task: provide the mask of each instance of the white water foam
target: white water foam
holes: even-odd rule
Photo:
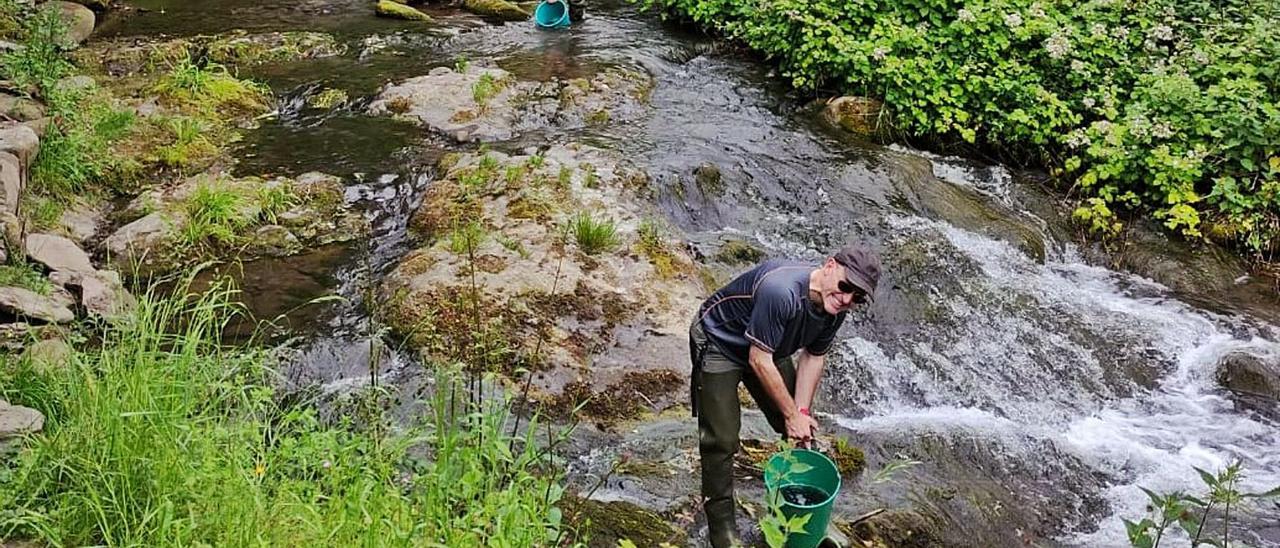
[[[1102,335],[1103,344],[1142,344],[1157,362],[1168,363],[1154,389],[1136,388],[1132,395],[1114,396],[1099,385],[1097,393],[1081,397],[1069,382],[1053,390],[1054,370],[1074,367],[1070,379],[1102,375],[1091,348],[1059,333],[1043,333],[1039,340],[1016,336],[1034,328],[1053,328],[1052,321],[1000,316],[1001,308],[987,309],[955,297],[949,303],[952,321],[959,317],[960,338],[903,344],[891,353],[868,340],[853,338],[839,348],[846,361],[872,378],[867,392],[881,396],[861,402],[876,415],[863,419],[840,419],[842,425],[860,431],[925,424],[1002,438],[1011,429],[1048,439],[1076,454],[1088,465],[1118,480],[1104,493],[1114,512],[1093,530],[1061,540],[1079,546],[1128,546],[1121,518],[1139,519],[1146,514],[1147,497],[1139,490],[1205,492],[1194,466],[1214,472],[1239,458],[1247,474],[1241,488],[1246,491],[1261,491],[1280,485],[1280,428],[1236,412],[1213,380],[1220,357],[1235,350],[1273,356],[1280,355],[1272,327],[1252,328],[1246,320],[1200,311],[1170,297],[1167,290],[1152,281],[1077,262],[1051,262],[1041,266],[1007,244],[940,223],[917,218],[898,218],[890,222],[901,233],[933,231],[979,266],[983,276],[963,279],[964,290],[1032,300],[1036,307]],[[1053,364],[1037,363],[1036,346],[1053,347]],[[965,306],[977,307],[971,313],[961,310]]]

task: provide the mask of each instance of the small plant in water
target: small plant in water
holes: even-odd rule
[[[273,224],[277,222],[277,216],[297,204],[298,198],[287,182],[282,184],[261,187],[257,194],[258,201],[264,219]]]
[[[500,92],[500,86],[492,75],[487,73],[482,75],[478,81],[472,86],[473,99],[481,110],[485,110],[490,100]]]
[[[621,243],[619,239],[614,221],[610,219],[596,219],[586,212],[580,212],[569,220],[568,229],[582,252],[588,255],[594,255],[614,249]]]
[[[466,56],[459,55],[456,59],[454,65],[454,71],[458,73],[465,73],[469,67],[469,61]]]
[[[233,190],[223,187],[215,181],[199,185],[195,191],[186,201],[187,225],[182,229],[183,238],[187,244],[198,244],[211,240],[223,244],[232,243],[237,237],[240,229],[249,224],[242,211],[243,198]]]

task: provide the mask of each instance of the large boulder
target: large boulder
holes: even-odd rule
[[[1217,382],[1230,391],[1247,396],[1270,399],[1274,402],[1280,402],[1280,361],[1270,356],[1260,356],[1245,352],[1230,352],[1217,363]]]
[[[87,40],[92,33],[96,24],[96,16],[93,11],[81,4],[65,1],[51,1],[48,5],[58,9],[67,27],[66,39],[72,45],[77,46]]]
[[[43,233],[33,233],[26,236],[26,252],[28,257],[52,270],[59,271],[90,271],[94,269],[88,255],[74,241],[62,236]]]
[[[414,8],[407,5],[390,0],[381,0],[377,3],[375,11],[377,15],[384,17],[418,21],[432,21],[431,17]]]
[[[689,313],[686,304],[699,300],[702,290],[684,246],[662,230],[643,229],[645,174],[607,151],[573,145],[553,147],[536,155],[510,156],[496,152],[455,156],[442,160],[440,179],[431,184],[410,225],[423,244],[407,254],[382,285],[387,321],[423,354],[443,360],[484,361],[510,375],[525,365],[536,370],[532,383],[535,398],[554,403],[549,408],[569,412],[588,401],[584,413],[603,425],[647,411],[660,411],[683,401]],[[604,225],[615,231],[611,238],[587,237]],[[568,225],[596,225],[597,229],[564,231]],[[469,298],[473,275],[479,302]],[[482,360],[475,352],[477,345],[487,349]],[[475,318],[483,324],[477,333]]]
[[[28,289],[13,287],[0,287],[0,311],[4,312],[19,318],[28,318],[50,323],[66,323],[75,319],[74,313],[64,304],[53,298],[41,295]]]
[[[102,223],[104,216],[103,209],[85,204],[78,204],[64,210],[58,221],[58,228],[62,233],[73,241],[82,245],[93,238],[98,233],[98,228]]]
[[[436,68],[425,75],[387,86],[369,106],[370,113],[410,118],[437,132],[461,142],[476,141],[484,142],[507,140],[522,132],[550,127],[569,128],[633,119],[639,116],[652,88],[652,78],[642,69],[617,68],[607,69],[587,78],[541,82],[524,81],[501,69],[472,63],[462,73],[445,66]]]
[[[19,122],[0,122],[0,152],[7,152],[17,157],[24,169],[33,161],[39,149],[39,138],[33,129]]]

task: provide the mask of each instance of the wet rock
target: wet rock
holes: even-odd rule
[[[440,179],[432,183],[410,226],[424,239],[420,247],[408,253],[382,284],[387,320],[413,346],[429,356],[452,360],[474,360],[476,344],[488,347],[487,360],[510,375],[517,366],[534,368],[534,397],[545,402],[566,402],[596,394],[602,403],[597,410],[607,415],[659,412],[683,400],[683,391],[668,382],[680,378],[687,352],[688,302],[696,302],[701,290],[691,276],[663,277],[647,256],[617,249],[586,254],[576,236],[561,240],[562,228],[580,212],[588,211],[596,222],[611,223],[620,241],[631,241],[647,209],[627,185],[638,171],[610,152],[576,146],[556,146],[537,156],[511,156],[494,152],[453,157]],[[469,299],[471,255],[477,256],[475,278],[481,297],[479,304]],[[484,318],[479,334],[472,318]],[[674,261],[683,256],[673,244]],[[648,384],[665,388],[649,391]]]
[[[37,433],[43,429],[44,417],[40,412],[27,407],[10,405],[6,400],[0,400],[0,441]]]
[[[301,249],[302,245],[298,238],[285,227],[278,225],[266,225],[257,229],[253,236],[253,245],[260,250],[262,254],[269,256],[286,256],[296,253]]]
[[[169,231],[182,228],[174,225],[177,221],[167,221],[161,213],[155,212],[124,225],[109,237],[104,244],[108,254],[108,258],[111,263],[121,265],[125,267],[146,262],[150,257],[153,250],[157,250],[164,241]]]
[[[339,89],[326,88],[319,93],[309,96],[307,100],[308,107],[326,110],[332,109],[347,102],[349,98],[346,91]]]
[[[93,269],[89,256],[70,239],[52,234],[40,233],[28,234],[26,241],[26,250],[28,257],[52,270],[69,271],[89,271]]]
[[[531,18],[531,13],[512,3],[504,0],[463,0],[463,8],[478,15],[492,17],[508,21],[523,21]]]
[[[29,318],[50,323],[63,323],[72,321],[75,317],[73,312],[69,308],[52,297],[47,297],[26,289],[14,287],[0,287],[0,311],[7,313],[20,318]]]
[[[0,122],[0,152],[6,152],[12,154],[19,159],[23,168],[28,167],[35,157],[39,149],[39,139],[34,130],[29,127],[18,122]]]
[[[0,210],[16,216],[25,180],[22,170],[21,163],[17,156],[7,152],[0,152],[0,201]]]
[[[40,103],[28,98],[15,96],[5,93],[0,93],[0,115],[23,122],[39,119],[45,117],[45,107]]]
[[[857,542],[854,546],[864,546],[914,548],[942,548],[945,544],[940,533],[942,526],[935,520],[910,509],[893,509],[876,515],[852,525],[836,522],[851,537]]]
[[[58,222],[58,227],[62,234],[79,244],[84,244],[95,236],[105,216],[101,209],[85,204],[77,204],[63,211]]]
[[[1272,358],[1241,352],[1234,352],[1222,357],[1217,368],[1217,381],[1225,387],[1235,391],[1267,397],[1280,402],[1280,362]]]
[[[119,273],[112,271],[87,270],[89,271],[58,271],[50,274],[50,281],[79,295],[79,302],[90,316],[104,319],[111,322],[117,321],[127,315],[136,302],[132,295],[125,289]]]
[[[48,371],[65,368],[74,354],[71,348],[63,339],[54,339],[40,340],[27,346],[23,352],[23,357],[31,363],[37,370]]]
[[[1137,221],[1129,223],[1119,238],[1119,249],[1113,254],[1115,266],[1154,280],[1180,293],[1192,295],[1227,292],[1233,289],[1235,281],[1250,271],[1240,258],[1223,248],[1211,244],[1189,245],[1166,236],[1158,227],[1151,223]]]
[[[107,238],[105,245],[111,262],[130,272],[136,266],[140,275],[169,271],[204,257],[233,255],[246,261],[264,255],[292,254],[309,247],[352,240],[369,232],[368,220],[345,204],[341,179],[311,172],[296,179],[283,178],[265,179],[254,177],[233,178],[219,174],[206,174],[192,177],[172,187],[151,190],[138,197],[122,210],[120,216],[123,220],[134,219]],[[211,221],[206,210],[216,206],[221,220]],[[278,225],[257,235],[268,239],[260,241],[255,237],[259,227]],[[296,242],[290,242],[289,232]]]
[[[823,120],[835,127],[862,135],[870,135],[875,133],[879,128],[884,105],[881,101],[865,97],[857,97],[845,96],[831,99],[825,105],[822,112]]]
[[[970,188],[947,182],[938,178],[929,159],[913,154],[904,154],[893,158],[895,186],[901,193],[905,203],[911,210],[924,216],[943,220],[952,225],[993,238],[1008,242],[1042,264],[1046,258],[1045,237],[1036,220]]]
[[[695,181],[700,190],[706,195],[711,196],[722,194],[725,188],[720,168],[716,164],[707,162],[701,165],[694,170]]]
[[[346,46],[327,33],[304,31],[270,32],[250,34],[242,30],[222,34],[155,40],[141,40],[136,37],[96,40],[73,54],[79,64],[100,73],[116,77],[151,73],[164,70],[188,51],[202,51],[207,53],[209,60],[225,65],[248,66],[266,62],[332,57],[345,53]]]
[[[504,70],[472,63],[461,73],[447,67],[434,68],[429,74],[386,87],[368,108],[372,114],[401,116],[417,120],[430,129],[461,142],[474,141],[484,142],[506,140],[522,132],[550,127],[571,128],[587,126],[603,112],[613,121],[625,121],[638,116],[652,83],[651,77],[641,70],[616,68],[599,72],[590,79],[556,80],[545,82],[522,81]]]
[[[432,21],[431,17],[410,6],[389,0],[380,0],[376,6],[376,13],[380,16],[385,17],[428,22]]]
[[[83,5],[71,2],[55,0],[47,4],[59,9],[63,20],[67,26],[66,38],[70,45],[77,46],[87,40],[92,33],[96,24],[96,16],[93,11]]]

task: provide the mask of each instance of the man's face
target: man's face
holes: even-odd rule
[[[868,301],[865,292],[847,280],[845,268],[834,260],[829,258],[823,266],[821,279],[825,280],[819,290],[826,312],[833,315],[850,310],[857,305]]]

